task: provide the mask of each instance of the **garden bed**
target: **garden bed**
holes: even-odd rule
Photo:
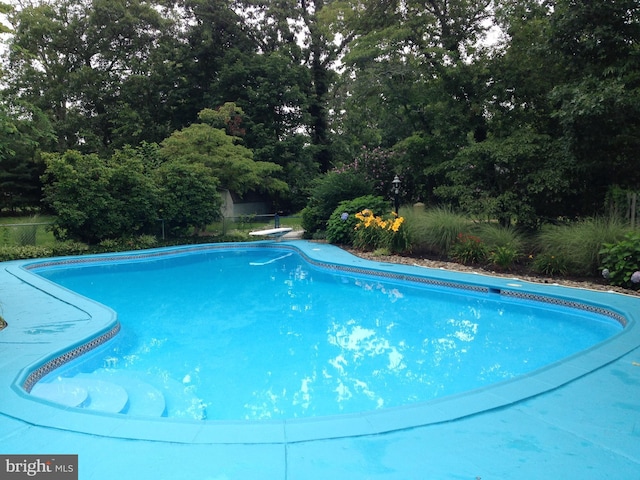
[[[605,279],[563,276],[554,277],[535,274],[527,269],[517,268],[507,271],[499,271],[487,269],[480,266],[469,266],[446,260],[415,255],[375,255],[371,252],[365,252],[350,248],[344,248],[354,255],[370,260],[411,265],[433,268],[511,278],[517,278],[523,281],[538,283],[556,284],[570,287],[604,291],[611,291],[631,295],[640,296],[640,291],[609,285]]]

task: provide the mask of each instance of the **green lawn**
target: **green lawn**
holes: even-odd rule
[[[206,232],[213,234],[229,233],[233,231],[248,232],[265,229],[274,228],[275,224],[273,217],[261,217],[249,215],[232,218],[227,218],[222,221],[213,223],[207,227]],[[280,217],[280,227],[287,227],[296,230],[300,230],[302,218],[298,215],[286,216]]]
[[[56,217],[43,215],[38,216],[8,217],[0,217],[0,246],[25,245],[50,246],[55,244],[56,240],[48,226]],[[206,232],[213,235],[219,235],[236,231],[247,233],[256,230],[274,228],[274,217],[259,217],[248,215],[213,223],[206,228]],[[301,219],[300,215],[280,217],[280,226],[292,228],[296,230],[301,229]]]

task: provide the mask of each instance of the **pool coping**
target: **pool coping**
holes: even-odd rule
[[[383,275],[421,277],[440,286],[454,284],[474,290],[486,288],[487,294],[525,295],[573,304],[585,305],[587,310],[602,309],[612,312],[612,318],[627,320],[624,329],[609,339],[580,353],[515,379],[466,392],[412,405],[360,413],[323,417],[269,421],[190,421],[146,418],[94,412],[76,408],[65,408],[31,396],[24,387],[33,372],[48,362],[54,362],[70,350],[84,348],[98,337],[117,333],[117,314],[110,309],[67,290],[29,272],[29,268],[44,261],[29,260],[5,263],[5,271],[22,281],[26,288],[32,288],[82,312],[86,317],[73,336],[64,335],[41,351],[10,359],[10,371],[3,365],[0,386],[4,391],[0,412],[36,425],[109,437],[195,444],[281,444],[377,434],[451,421],[509,405],[559,387],[616,360],[640,345],[640,331],[638,327],[640,298],[614,293],[528,283],[520,280],[377,262],[362,259],[331,245],[303,241],[279,242],[264,241],[247,243],[211,244],[77,257],[60,257],[50,262],[82,263],[127,258],[143,259],[152,256],[177,254],[187,251],[227,248],[273,248],[294,250],[316,265],[347,272],[364,270],[372,274]]]

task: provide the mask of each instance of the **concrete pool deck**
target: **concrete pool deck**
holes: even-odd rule
[[[627,479],[640,478],[640,351],[637,330],[611,346],[621,348],[624,355],[604,358],[603,365],[592,372],[585,363],[585,371],[567,383],[537,395],[483,411],[483,405],[467,405],[469,413],[452,420],[444,420],[376,434],[344,436],[337,430],[318,440],[298,439],[294,430],[283,429],[283,441],[262,443],[207,440],[192,442],[199,435],[189,428],[191,438],[175,437],[175,441],[142,440],[76,432],[70,418],[75,415],[78,424],[95,422],[117,434],[117,424],[112,417],[75,412],[35,402],[15,385],[27,366],[41,364],[73,330],[73,345],[85,338],[109,329],[109,315],[98,329],[94,319],[100,307],[89,302],[78,304],[70,293],[54,295],[14,274],[16,266],[25,262],[8,262],[0,270],[0,306],[8,327],[0,332],[0,454],[79,454],[79,479],[147,478],[174,479],[441,479]],[[570,292],[571,297],[605,299],[609,305],[622,305],[640,312],[640,298],[542,285],[530,288],[537,292]],[[504,281],[436,271],[432,275],[498,285]],[[436,409],[460,409],[463,403],[482,403],[486,396],[462,396],[451,407],[446,401]],[[328,247],[336,262],[367,263]],[[145,423],[130,419],[126,428],[145,430]],[[554,372],[565,380],[561,370],[580,368],[570,362]],[[512,383],[511,389],[529,388],[524,384]],[[600,350],[590,357],[611,355]],[[289,242],[297,248],[306,242]],[[328,428],[320,422],[315,428]],[[328,426],[339,427],[339,420]]]

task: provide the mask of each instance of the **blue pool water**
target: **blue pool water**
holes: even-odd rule
[[[165,401],[162,415],[175,418],[233,420],[309,417],[366,411],[411,404],[466,391],[522,375],[581,351],[622,331],[621,325],[609,317],[576,309],[471,291],[325,269],[311,265],[292,250],[242,248],[186,253],[134,261],[89,263],[35,269],[36,274],[115,309],[122,327],[119,334],[101,347],[51,373],[40,382],[54,382],[62,378],[93,378],[116,384],[137,381],[160,393]]]

